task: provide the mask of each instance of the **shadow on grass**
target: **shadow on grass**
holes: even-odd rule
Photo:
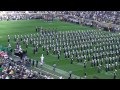
[[[93,76],[93,79],[99,79],[99,77],[95,76]]]

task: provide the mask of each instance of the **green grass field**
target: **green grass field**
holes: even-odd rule
[[[35,27],[37,26],[41,26],[46,29],[50,29],[57,28],[57,30],[61,31],[74,30],[90,30],[90,29],[92,30],[96,28],[92,28],[83,26],[70,23],[64,22],[63,22],[56,20],[52,22],[46,22],[42,20],[20,20],[18,21],[0,21],[0,45],[5,46],[5,48],[8,44],[7,41],[7,37],[8,33],[10,35],[12,40],[11,43],[12,47],[15,47],[15,44],[13,39],[15,34],[18,35],[18,34],[21,35],[21,34],[23,35],[27,34],[36,33],[35,31]],[[45,60],[45,64],[49,66],[49,65],[52,66],[54,64],[56,64],[58,69],[61,69],[57,71],[61,71],[56,73],[61,73],[62,75],[62,71],[67,71],[66,72],[72,71],[74,75],[75,75],[82,77],[84,76],[84,72],[83,63],[80,63],[74,62],[74,64],[70,64],[70,62],[69,60],[65,60],[63,55],[61,56],[60,61],[57,60],[57,56],[55,55],[49,54],[48,57],[44,51],[44,53],[42,52],[42,48],[40,48],[38,53],[35,55],[33,55],[33,53],[32,49],[33,49],[30,45],[28,48],[28,55],[29,57],[34,59],[36,60],[40,60],[40,57],[42,53],[44,54]],[[112,79],[113,77],[113,76],[112,72],[105,72],[105,70],[102,70],[101,73],[98,74],[97,71],[97,69],[90,67],[90,63],[88,61],[87,68],[88,66],[87,71],[87,78],[91,79],[95,76],[101,79]],[[120,70],[118,70],[117,77],[120,78]],[[107,33],[111,33],[109,32],[107,32],[103,31],[103,32]],[[26,48],[23,46],[22,44],[22,48]],[[51,73],[55,73],[53,72],[50,70]],[[48,67],[47,69],[49,69]],[[64,76],[64,72],[63,73]]]

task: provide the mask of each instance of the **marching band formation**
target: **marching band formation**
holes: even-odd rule
[[[40,62],[38,62],[38,60],[29,59],[29,57],[27,57],[27,51],[28,47],[32,47],[33,51],[32,50],[33,54],[34,55],[40,51],[40,52],[45,53],[47,57],[51,54],[57,56],[56,60],[61,61],[61,57],[64,57],[64,60],[68,60],[71,65],[75,63],[79,63],[84,65],[83,66],[84,70],[89,69],[89,67],[97,69],[97,73],[101,73],[102,70],[106,72],[111,71],[113,72],[113,78],[116,79],[117,77],[117,72],[120,68],[120,37],[119,33],[113,33],[105,32],[108,31],[119,32],[120,30],[119,23],[120,11],[44,11],[46,12],[40,11],[35,11],[37,12],[31,11],[19,11],[11,12],[8,11],[4,12],[0,12],[0,20],[24,20],[37,19],[52,20],[62,14],[62,18],[58,17],[64,21],[75,23],[87,26],[96,27],[100,29],[98,30],[88,30],[84,31],[80,30],[72,31],[58,31],[54,29],[52,30],[47,30],[42,28],[44,27],[40,27],[36,26],[35,33],[31,34],[21,35],[14,35],[14,40],[9,34],[7,37],[8,45],[8,49],[11,49],[11,54],[13,51],[13,47],[11,46],[11,42],[15,41],[15,45],[14,54],[20,56],[21,61],[18,63],[19,62],[14,62],[6,53],[2,52],[0,52],[0,56],[5,57],[0,64],[0,69],[2,66],[3,70],[1,74],[0,72],[0,78],[5,79],[17,78],[26,79],[37,79],[42,78],[53,79],[52,77],[40,74],[40,73],[29,70],[30,65],[38,67],[39,63],[42,67],[44,64],[44,58],[43,54],[40,58]],[[84,78],[87,78],[87,72],[85,71],[84,74]],[[56,64],[53,65],[54,72],[56,68]],[[107,31],[100,31],[104,28]],[[22,43],[25,47],[25,49],[22,48]],[[58,78],[62,79],[62,75]],[[69,79],[71,76],[72,71],[71,71]],[[105,23],[110,23],[106,25]],[[42,49],[42,51],[39,50]]]
[[[27,48],[30,46],[34,47],[33,48],[33,54],[36,54],[39,50],[39,48],[42,48],[43,52],[46,52],[46,55],[49,55],[50,51],[51,51],[53,55],[57,55],[56,61],[57,59],[60,60],[62,54],[63,55],[64,55],[65,60],[69,60],[70,62],[70,64],[74,64],[74,62],[83,63],[85,69],[87,68],[87,64],[90,64],[91,67],[98,68],[98,74],[99,72],[100,74],[101,70],[105,70],[106,72],[110,71],[114,71],[118,69],[120,69],[120,39],[119,34],[103,32],[104,31],[89,30],[83,31],[77,30],[79,31],[67,31],[63,32],[54,30],[45,30],[41,27],[36,27],[36,33],[34,34],[20,35],[16,35],[14,36],[14,40],[17,44],[16,45],[16,49],[18,48],[19,51],[22,51],[20,44],[21,43],[23,43],[26,47]],[[44,58],[42,53],[41,61],[41,65],[43,65],[44,61],[43,63]],[[8,42],[10,41],[10,37],[8,34]],[[10,46],[10,42],[9,45],[7,46]]]

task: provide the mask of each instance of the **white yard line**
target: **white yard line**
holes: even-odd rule
[[[58,77],[59,79],[60,76],[53,74],[44,70],[42,70],[36,67],[34,67],[34,68],[42,71],[52,75]],[[63,79],[64,79],[64,78],[63,77]]]
[[[56,68],[56,72],[61,75],[67,77],[69,76],[69,73],[65,71],[58,68]],[[72,74],[73,77],[75,77],[79,78],[79,76]],[[46,65],[50,67],[52,67],[50,65],[46,64],[44,65]],[[64,72],[62,73],[58,72],[60,71]],[[44,67],[47,69],[50,69],[46,67]],[[64,74],[63,75],[63,73],[64,73]]]

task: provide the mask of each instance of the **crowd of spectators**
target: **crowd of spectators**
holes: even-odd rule
[[[62,18],[62,20],[71,22],[80,24],[88,26],[93,26],[101,29],[102,27],[104,30],[111,31],[115,32],[120,31],[120,25],[119,27],[120,21],[119,23],[120,12],[118,11],[62,11],[64,12],[60,12],[58,13],[65,16]]]
[[[42,19],[42,15],[38,12],[32,11],[10,11],[6,12],[8,11],[2,11],[4,12],[0,12],[0,20],[24,20],[37,19]]]
[[[51,14],[55,15],[55,16],[60,14],[65,15],[77,16],[77,17],[85,19],[94,20],[99,22],[110,23],[118,25],[120,24],[119,19],[120,21],[119,16],[120,18],[120,11],[0,11],[0,20],[5,20],[10,19],[14,20],[25,19],[31,19],[42,18],[42,14]]]
[[[0,16],[3,20],[6,19],[10,18],[11,19],[26,19],[26,18],[28,19],[37,18],[41,16],[43,14],[52,14],[57,15],[55,14],[59,15],[57,14],[70,15],[75,16],[85,19],[95,20],[101,22],[110,23],[119,25],[120,24],[119,20],[120,20],[119,16],[120,18],[120,11],[0,11]]]
[[[7,58],[9,59],[1,59],[0,64],[0,79],[52,79],[54,78],[49,75],[45,73],[36,71],[29,68],[31,67],[28,65],[30,65],[30,61],[26,59],[27,60],[17,60],[17,61],[12,58]]]
[[[64,14],[68,15],[77,16],[81,18],[93,20],[100,21],[98,22],[103,22],[115,24],[119,25],[120,24],[119,20],[120,20],[119,16],[120,18],[120,11],[62,11],[64,12],[59,12],[59,14]]]

